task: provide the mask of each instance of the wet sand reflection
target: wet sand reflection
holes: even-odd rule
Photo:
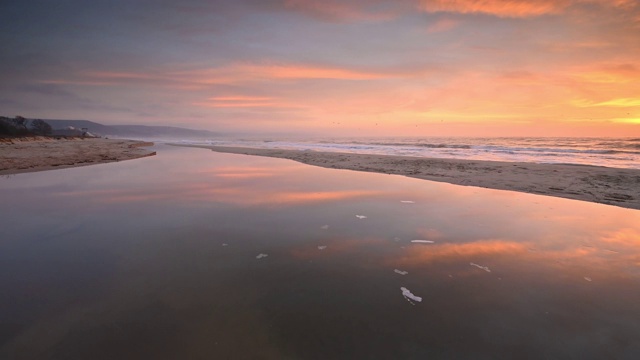
[[[148,160],[17,176],[3,181],[1,210],[7,222],[0,230],[0,311],[0,357],[33,359],[60,358],[263,358],[267,359],[512,358],[635,358],[639,353],[640,316],[637,311],[640,288],[640,211],[553,198],[433,183],[394,176],[314,168],[282,160],[212,153],[201,149],[173,149]],[[422,300],[410,304],[408,293]]]

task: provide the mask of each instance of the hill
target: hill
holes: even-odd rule
[[[103,136],[126,137],[157,138],[208,138],[221,136],[220,133],[204,130],[197,130],[177,127],[163,126],[131,125],[106,125],[86,120],[44,120],[51,125],[54,130],[65,129],[71,126],[76,129],[86,128],[92,134]]]

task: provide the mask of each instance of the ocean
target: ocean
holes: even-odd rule
[[[200,141],[183,140],[182,143],[261,148],[270,148],[371,154],[464,159],[543,163],[576,164],[622,168],[640,169],[640,138],[601,138],[495,137],[491,138],[437,137],[388,137],[384,138],[326,138],[304,139],[219,139]]]

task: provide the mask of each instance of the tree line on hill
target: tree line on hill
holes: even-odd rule
[[[37,136],[74,137],[95,137],[108,136],[144,139],[154,138],[171,139],[208,139],[220,137],[221,133],[205,130],[196,130],[169,126],[147,125],[106,125],[86,120],[75,120],[29,119],[19,116],[12,118],[0,115],[0,138]]]
[[[40,135],[41,136],[47,136],[52,134],[53,130],[51,126],[43,120],[39,119],[32,119],[34,120],[27,119],[21,116],[17,116],[13,118],[0,116],[0,137],[23,137]]]

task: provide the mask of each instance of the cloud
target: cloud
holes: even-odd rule
[[[443,12],[465,14],[483,14],[506,18],[521,18],[560,14],[565,12],[570,7],[581,5],[590,5],[594,4],[599,6],[627,10],[635,8],[637,4],[635,0],[401,0],[395,1],[373,0],[327,0],[322,2],[311,0],[285,0],[273,4],[285,10],[296,11],[306,15],[327,21],[343,22],[347,21],[382,21],[394,19],[411,13],[416,10],[431,13],[438,13]]]
[[[606,7],[611,7],[625,9],[630,9],[636,6],[635,0],[524,0],[420,0],[418,4],[419,9],[431,13],[445,12],[467,14],[483,14],[506,18],[520,18],[559,14],[565,12],[567,8],[577,5],[586,4],[594,4]]]
[[[635,64],[627,63],[621,64],[606,64],[588,68],[578,68],[574,76],[579,79],[589,83],[617,84],[638,83],[640,80],[640,69]]]
[[[118,72],[96,71],[91,71],[86,73],[86,75],[92,77],[105,79],[122,80],[131,80],[148,79],[152,79],[155,77],[150,74],[139,73],[129,72]]]
[[[205,70],[203,74],[207,74],[213,79],[218,79],[235,81],[248,80],[273,79],[287,80],[318,79],[349,80],[366,80],[382,78],[387,75],[375,72],[364,71],[338,67],[306,65],[307,64],[265,64],[237,63],[228,66]]]
[[[610,107],[631,108],[640,107],[640,98],[618,98],[600,102],[595,102],[587,100],[577,100],[573,102],[573,105],[580,107]]]
[[[615,123],[629,124],[636,125],[640,125],[640,117],[636,118],[616,118],[611,120]]]
[[[50,79],[37,81],[41,84],[93,85],[97,86],[114,85],[144,85],[165,86],[175,88],[194,89],[216,85],[268,81],[309,80],[365,80],[380,79],[401,76],[403,74],[392,71],[379,71],[359,70],[336,66],[331,66],[296,63],[286,63],[278,64],[237,62],[216,67],[184,70],[145,72],[93,71],[82,71],[62,79]]]
[[[293,110],[301,108],[300,106],[282,101],[272,97],[242,96],[219,96],[215,97],[210,97],[207,101],[195,102],[194,105],[211,108],[233,108],[237,109],[250,108],[258,108],[271,109],[276,108]]]
[[[217,97],[213,97],[209,98],[205,106],[212,107],[272,107],[276,105],[275,99],[268,97],[237,96],[221,96]]]
[[[282,5],[285,9],[299,12],[312,17],[327,21],[341,22],[346,21],[384,21],[393,19],[399,15],[397,4],[393,2],[363,0],[359,1],[329,0],[320,1],[314,0],[284,0]]]
[[[528,0],[422,0],[419,5],[419,8],[427,12],[450,12],[466,14],[475,13],[494,15],[500,17],[525,17],[536,16],[559,13],[569,4],[569,1],[545,0],[534,1]]]
[[[61,86],[57,84],[49,83],[42,83],[40,84],[26,84],[19,87],[20,90],[41,95],[61,97],[65,97],[77,99],[78,97],[65,89]]]
[[[451,30],[455,28],[459,25],[459,21],[447,18],[442,18],[444,19],[440,19],[427,27],[427,33],[436,33],[445,32]]]

